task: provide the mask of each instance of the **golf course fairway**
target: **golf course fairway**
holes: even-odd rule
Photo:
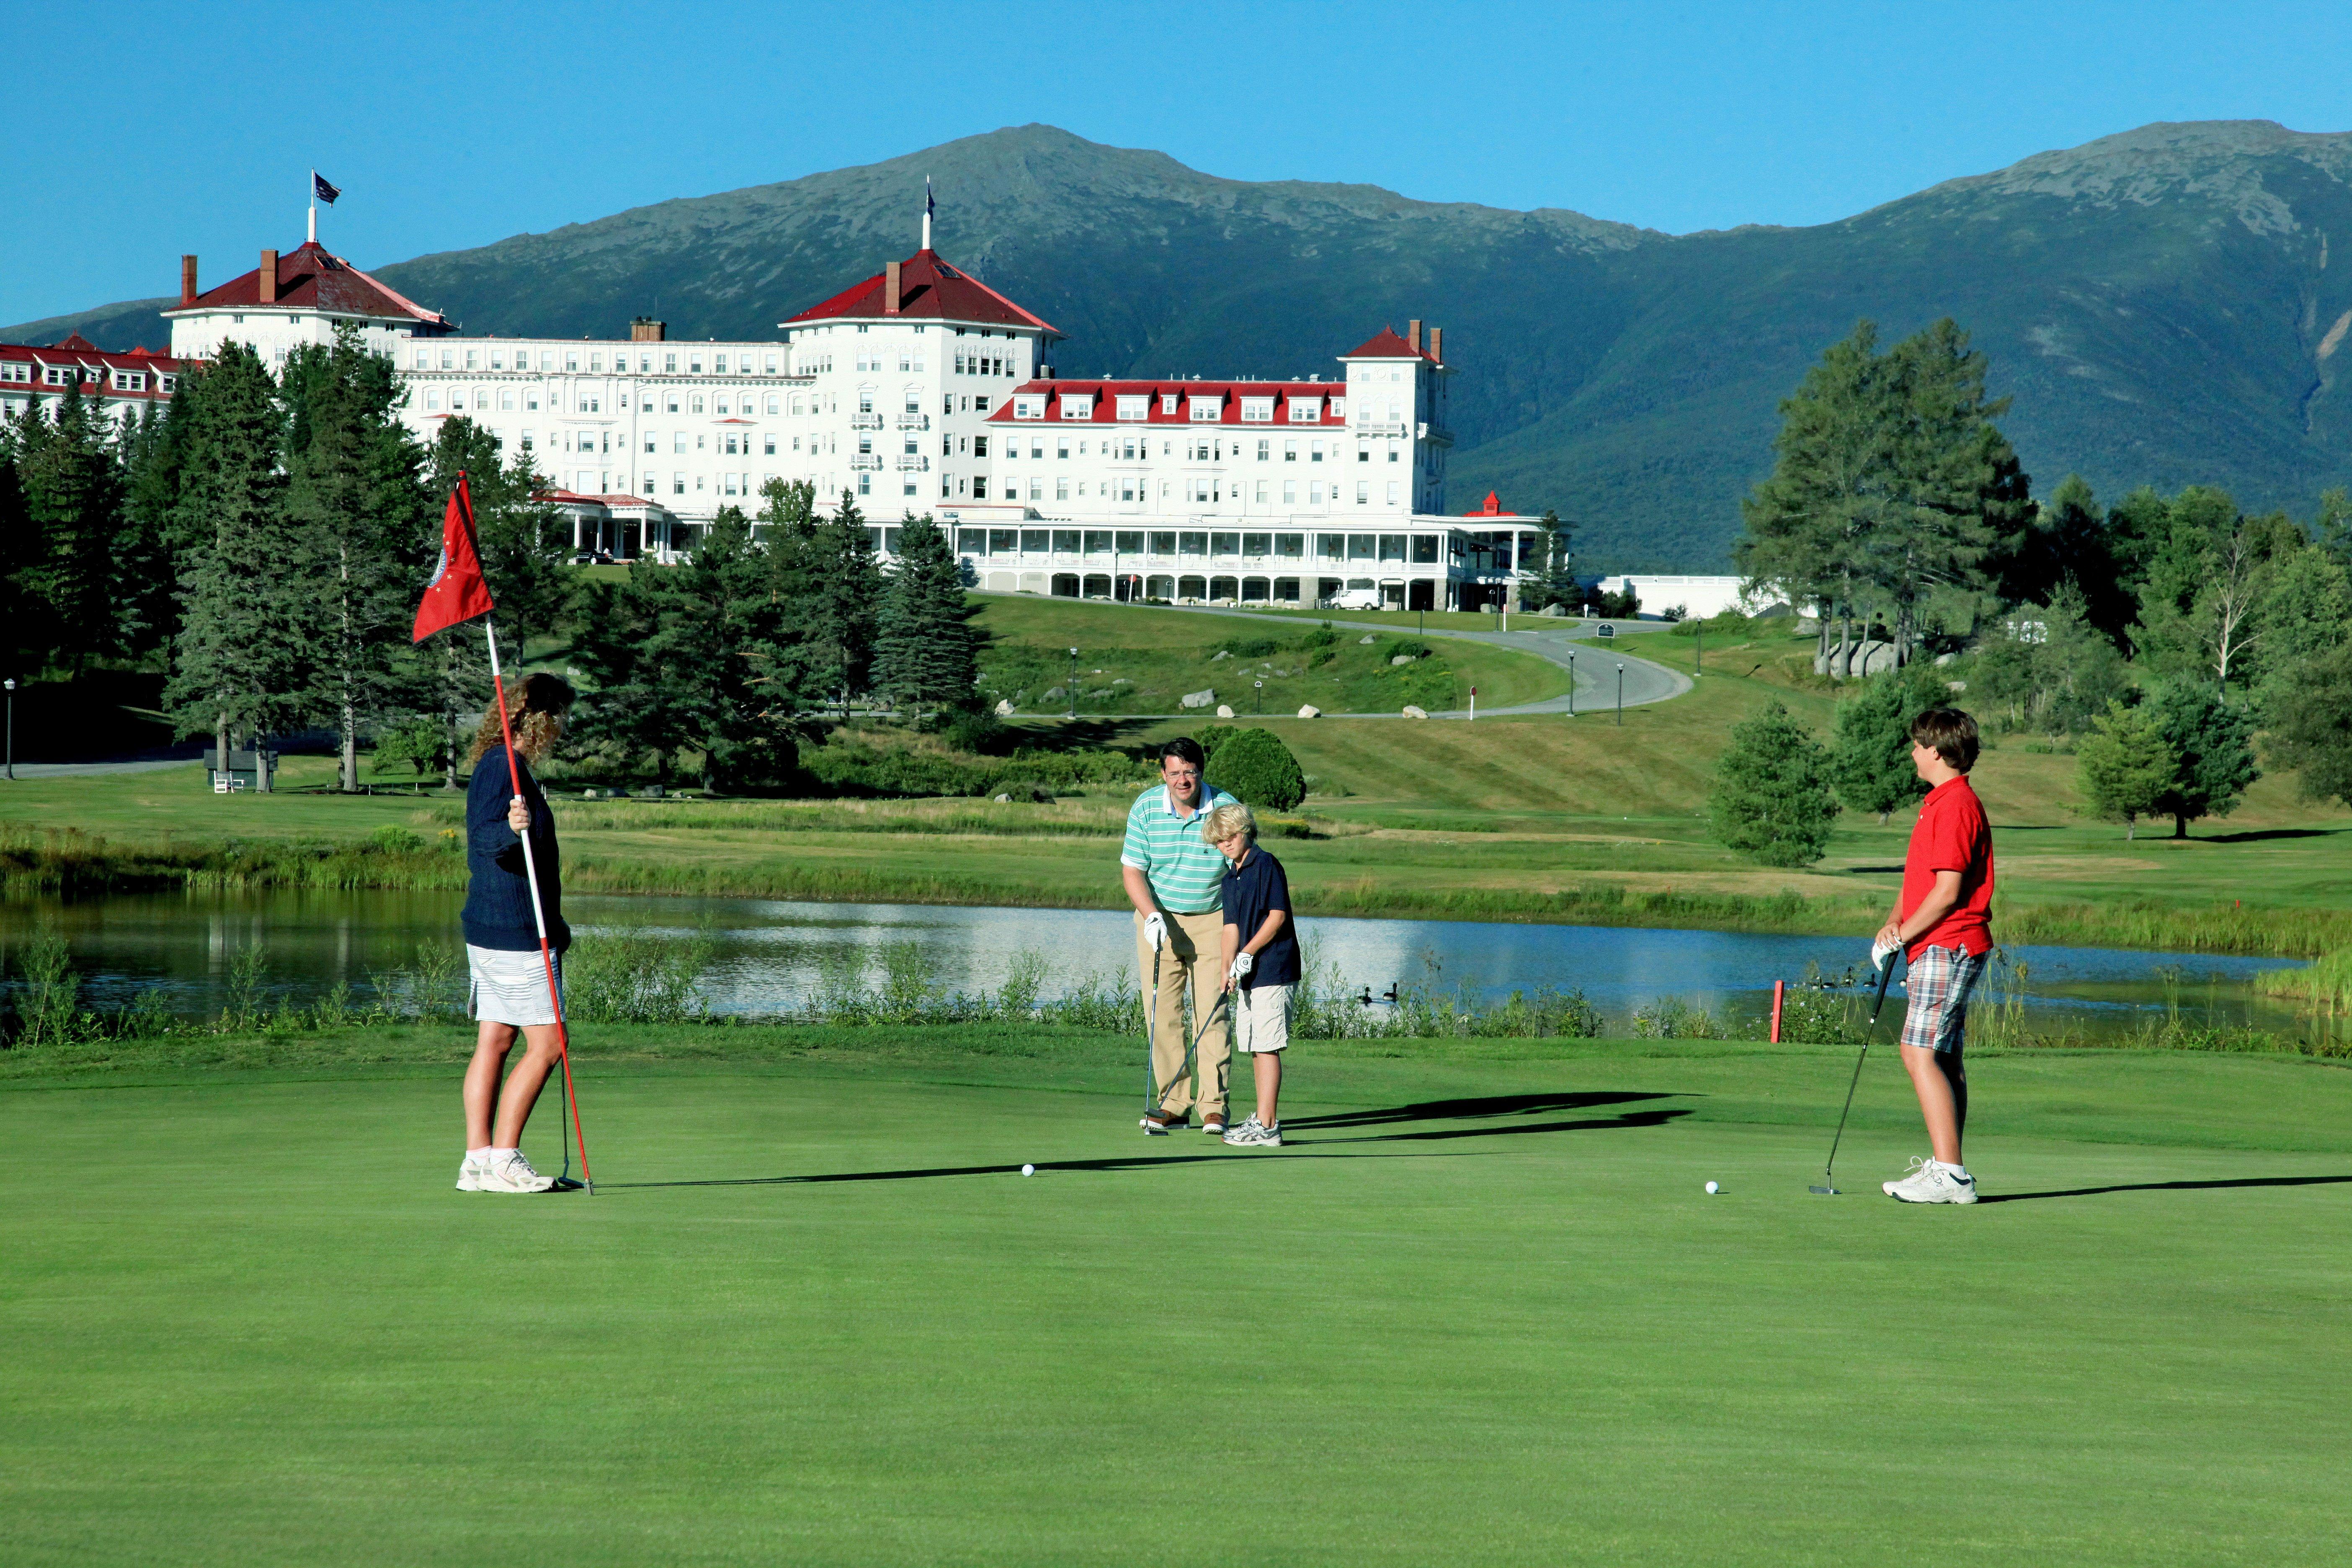
[[[1852,1058],[1847,1049],[1660,1042],[1444,1042],[1294,1047],[1282,1151],[1139,1134],[1137,1048],[1110,1036],[919,1031],[688,1030],[745,1042],[735,1057],[665,1058],[655,1029],[605,1029],[579,1061],[595,1195],[458,1194],[457,1159],[456,1028],[393,1039],[385,1060],[236,1068],[152,1062],[1,1082],[0,1559],[11,1564],[1394,1563],[2341,1563],[2352,1532],[2342,1458],[2352,1439],[2352,1070],[2294,1058],[2111,1052],[1991,1055],[1973,1063],[1969,1162],[1989,1201],[1971,1209],[1903,1207],[1876,1191],[1922,1144],[1899,1067],[1874,1051],[1838,1167],[1843,1197],[1811,1197]],[[543,1171],[560,1162],[551,1094],[526,1142]]]

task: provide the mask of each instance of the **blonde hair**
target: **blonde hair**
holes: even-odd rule
[[[1201,830],[1203,840],[1213,845],[1238,835],[1254,843],[1258,831],[1252,809],[1244,804],[1230,802],[1214,807],[1207,816]]]
[[[516,753],[535,768],[543,763],[559,737],[561,725],[574,699],[573,688],[558,677],[542,673],[532,675],[523,682],[520,695],[520,711],[510,710]],[[478,723],[467,761],[468,767],[479,762],[484,755],[504,743],[504,730],[495,697]]]

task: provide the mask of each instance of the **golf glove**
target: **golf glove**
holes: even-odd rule
[[[1150,946],[1156,951],[1166,946],[1167,938],[1165,920],[1161,913],[1155,911],[1145,918],[1144,933]]]
[[[1874,974],[1899,949],[1899,945],[1886,945],[1874,942],[1872,950],[1871,967]]]
[[[1230,966],[1227,978],[1230,983],[1237,983],[1248,976],[1254,968],[1254,956],[1245,951],[1237,954]]]

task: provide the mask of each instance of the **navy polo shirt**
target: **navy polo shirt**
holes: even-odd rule
[[[1277,859],[1254,845],[1238,869],[1228,867],[1222,880],[1223,923],[1239,928],[1238,947],[1245,947],[1273,910],[1292,911],[1286,873]],[[1255,957],[1254,967],[1244,984],[1295,985],[1300,980],[1300,961],[1294,913],[1276,934]]]

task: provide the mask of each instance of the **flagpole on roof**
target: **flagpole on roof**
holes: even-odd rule
[[[920,248],[926,252],[932,248],[931,225],[935,203],[931,189],[931,178],[926,175],[926,201],[922,222]]]
[[[317,239],[317,177],[316,171],[313,167],[310,172],[310,184],[307,194],[309,198],[308,214],[308,240],[315,245]]]

